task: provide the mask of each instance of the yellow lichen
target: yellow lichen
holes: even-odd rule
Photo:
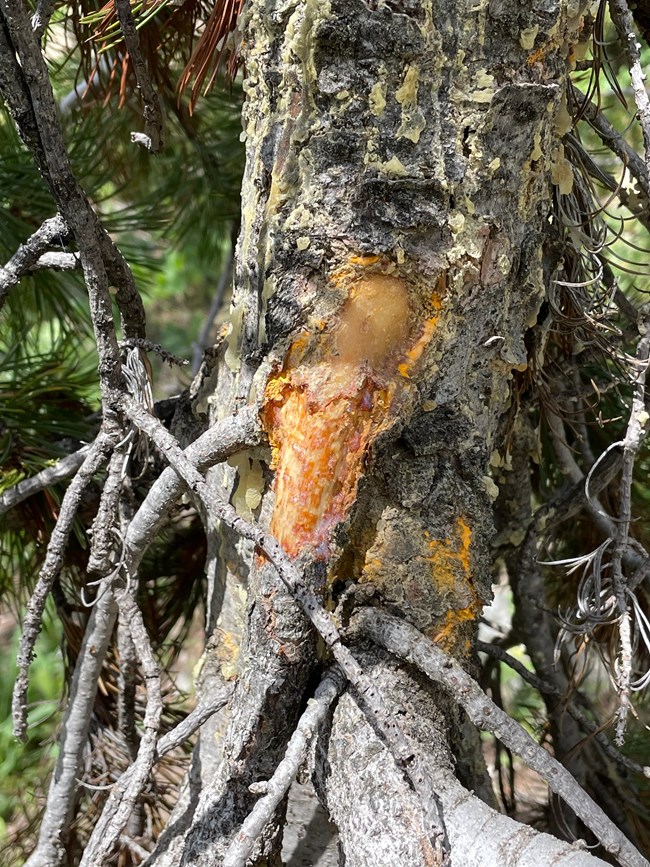
[[[382,115],[386,106],[386,87],[384,83],[378,80],[373,86],[370,91],[369,98],[369,106],[372,113],[378,117]]]

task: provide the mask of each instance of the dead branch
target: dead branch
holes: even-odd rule
[[[637,41],[633,18],[626,0],[609,0],[610,15],[615,26],[622,44],[630,75],[638,119],[642,130],[645,153],[645,164],[646,178],[650,179],[650,102],[645,86],[645,74],[641,65],[640,45]]]
[[[39,40],[33,31],[26,7],[20,0],[0,0],[0,90],[20,135],[32,154],[77,245],[90,300],[90,308],[100,359],[100,379],[104,398],[114,405],[118,402],[120,394],[119,356],[113,325],[109,280],[117,288],[116,299],[121,313],[124,332],[127,336],[144,336],[145,328],[144,308],[129,268],[102,225],[73,173],[64,140],[46,65]]]
[[[56,4],[56,0],[38,0],[37,6],[31,20],[32,27],[37,40],[41,40],[49,23]]]
[[[612,556],[612,576],[614,592],[619,615],[619,641],[620,645],[616,677],[619,700],[616,730],[616,741],[619,746],[623,743],[629,709],[630,693],[634,686],[632,682],[633,654],[631,629],[630,598],[631,591],[623,571],[623,562],[630,545],[629,534],[632,517],[631,503],[634,467],[639,448],[647,433],[648,414],[645,407],[645,387],[650,349],[650,340],[647,324],[644,323],[644,333],[637,346],[636,373],[632,403],[626,434],[623,443],[623,463],[619,489],[619,513],[614,536],[614,548]]]
[[[250,540],[268,557],[286,587],[302,609],[330,650],[354,689],[355,694],[362,707],[389,747],[397,764],[406,775],[420,797],[423,808],[428,814],[431,835],[432,855],[440,864],[448,864],[448,853],[444,847],[444,831],[441,820],[437,813],[435,794],[431,788],[430,777],[377,689],[342,640],[333,618],[324,608],[295,566],[286,555],[278,541],[263,530],[245,521],[230,504],[222,500],[210,489],[202,476],[186,458],[175,439],[158,420],[128,399],[125,403],[125,412],[135,425],[150,438],[177,474],[183,479],[202,507],[206,520],[211,524],[221,520],[242,537]]]
[[[522,758],[527,765],[545,779],[552,791],[561,797],[592,832],[608,852],[614,855],[624,867],[648,867],[649,863],[626,838],[609,818],[576,782],[569,772],[529,736],[521,726],[493,703],[474,680],[458,664],[411,625],[378,609],[365,608],[356,615],[352,624],[354,630],[370,639],[398,657],[416,666],[434,681],[446,687],[479,729],[490,731],[510,749]]]
[[[222,709],[228,702],[232,696],[233,690],[232,685],[228,685],[216,695],[203,701],[181,722],[159,740],[156,749],[156,761],[181,745],[187,740],[215,713]]]
[[[136,759],[131,766],[128,774],[124,774],[115,785],[87,844],[81,862],[81,867],[101,864],[111,853],[121,834],[148,779],[155,761],[157,737],[163,706],[159,671],[140,611],[130,588],[120,589],[114,591],[120,614],[127,625],[142,668],[146,685],[146,705],[143,723],[143,730]]]
[[[169,466],[156,479],[129,525],[125,538],[125,549],[129,571],[132,576],[136,573],[141,559],[171,510],[174,503],[186,488],[185,481]],[[257,445],[260,441],[260,427],[254,407],[245,407],[236,414],[218,422],[185,449],[184,454],[188,462],[201,473],[245,448]]]
[[[19,282],[24,275],[35,269],[47,250],[67,236],[68,230],[65,222],[61,215],[57,214],[56,216],[45,221],[18,249],[3,267],[0,267],[0,310],[8,295],[10,289]],[[0,90],[2,82],[0,77]]]
[[[255,842],[265,827],[272,819],[279,805],[287,793],[301,766],[305,761],[310,745],[318,735],[319,729],[327,715],[332,704],[345,686],[345,679],[337,666],[326,674],[297,724],[296,728],[287,745],[285,755],[269,782],[257,784],[264,795],[257,803],[232,841],[225,855],[222,867],[244,867],[252,854]]]
[[[133,142],[143,146],[153,154],[160,152],[164,145],[164,117],[162,102],[153,85],[140,45],[140,39],[131,10],[130,0],[116,0],[115,7],[129,57],[132,63],[137,83],[143,102],[144,133],[132,132],[131,138]]]
[[[571,86],[572,95],[582,114],[598,135],[604,145],[620,158],[627,169],[637,182],[647,201],[650,200],[650,185],[649,176],[644,162],[624,138],[610,123],[594,103],[585,99],[585,95],[577,87]]]
[[[39,838],[36,848],[26,863],[26,867],[49,867],[63,863],[66,856],[63,839],[73,816],[82,757],[86,748],[89,725],[97,691],[98,681],[111,637],[117,615],[117,607],[112,593],[105,583],[99,588],[98,601],[94,606],[83,639],[70,688],[70,693],[59,737],[59,753],[51,781],[39,832]]]
[[[17,660],[18,672],[13,693],[12,707],[14,735],[22,740],[26,740],[27,718],[26,700],[28,683],[28,669],[34,657],[34,646],[41,627],[41,621],[47,598],[62,565],[65,548],[83,493],[95,474],[107,460],[115,441],[108,433],[100,432],[67,490],[62,501],[57,522],[52,532],[38,580],[27,606]]]
[[[593,737],[601,750],[620,766],[634,773],[650,779],[650,766],[642,766],[625,755],[613,746],[609,738],[598,725],[588,718],[578,706],[577,700],[583,697],[578,693],[575,698],[566,693],[562,693],[554,684],[530,671],[518,660],[497,644],[488,643],[478,640],[476,644],[476,650],[484,653],[504,663],[519,674],[521,678],[535,688],[541,695],[555,699],[574,719],[587,734]]]
[[[34,476],[25,479],[3,492],[0,496],[0,515],[4,514],[26,499],[44,489],[56,483],[64,480],[76,472],[82,465],[90,450],[91,445],[86,445],[77,451],[63,458],[52,465],[45,468]]]

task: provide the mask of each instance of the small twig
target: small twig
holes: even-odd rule
[[[114,443],[113,438],[106,433],[100,432],[63,497],[57,521],[52,533],[38,580],[27,606],[17,660],[18,672],[13,693],[12,707],[14,735],[22,740],[26,740],[27,719],[26,702],[28,682],[28,669],[34,657],[34,646],[40,630],[45,603],[62,565],[64,552],[74,519],[83,494],[95,474],[107,460]]]
[[[11,288],[18,283],[23,276],[36,267],[38,262],[49,248],[56,244],[60,244],[62,239],[66,237],[68,232],[66,224],[60,214],[45,221],[15,253],[4,266],[0,268],[0,310]]]
[[[161,358],[163,362],[169,363],[170,365],[185,366],[189,363],[186,359],[181,358],[166,350],[161,345],[144,338],[128,338],[120,342],[120,347],[139,348],[145,351],[155,353]]]
[[[34,476],[25,479],[3,492],[0,496],[0,515],[4,514],[17,505],[36,493],[56,483],[66,479],[79,469],[89,452],[90,446],[86,445],[77,451],[63,458],[52,465],[45,468]]]
[[[647,201],[650,201],[650,180],[644,161],[625,139],[609,122],[593,102],[585,100],[585,95],[573,85],[572,94],[584,117],[598,135],[605,146],[618,156],[637,182]]]
[[[550,682],[529,671],[522,663],[497,644],[489,643],[478,640],[476,644],[476,650],[485,653],[509,666],[542,695],[556,699],[574,719],[588,735],[592,736],[600,748],[615,762],[626,769],[650,779],[650,766],[643,766],[632,760],[614,747],[609,738],[596,723],[589,719],[577,705],[576,700],[568,696]]]
[[[649,863],[637,850],[559,762],[535,742],[519,724],[496,706],[467,672],[443,651],[408,623],[379,610],[367,608],[359,612],[352,621],[352,628],[381,646],[396,656],[416,666],[430,678],[448,689],[451,695],[465,710],[472,721],[479,729],[489,731],[545,779],[552,791],[563,799],[594,834],[607,851],[614,855],[624,867],[648,867]]]
[[[325,609],[276,539],[260,528],[245,521],[230,504],[222,500],[187,459],[174,437],[153,417],[132,401],[126,400],[125,411],[134,424],[150,438],[177,474],[182,478],[199,501],[210,524],[221,521],[242,537],[253,542],[270,560],[287,589],[298,603],[329,649],[353,687],[356,697],[368,718],[382,736],[398,766],[407,777],[418,794],[428,819],[432,848],[431,857],[441,864],[448,863],[444,831],[440,817],[436,813],[437,800],[431,788],[430,777],[381,695],[350,651],[343,643],[333,618]]]
[[[287,745],[285,754],[269,781],[263,785],[265,795],[258,800],[232,841],[223,859],[222,867],[244,867],[252,854],[255,842],[266,826],[273,818],[279,805],[285,796],[306,758],[310,745],[318,734],[319,729],[327,715],[332,704],[341,692],[346,680],[337,666],[326,674],[301,717]]]
[[[49,867],[64,863],[66,855],[64,845],[66,833],[73,816],[78,786],[78,778],[87,741],[88,731],[96,696],[99,678],[117,615],[117,608],[110,588],[100,587],[99,600],[92,610],[77,660],[58,743],[59,752],[55,769],[52,775],[46,803],[41,822],[37,847],[26,863],[26,867]]]
[[[130,0],[115,0],[115,6],[128,54],[133,66],[138,88],[142,96],[143,104],[144,134],[132,132],[131,137],[132,141],[143,146],[152,153],[157,153],[162,150],[164,143],[164,116],[160,97],[156,92],[151,80],[147,66],[141,50],[140,39],[131,10]]]
[[[114,589],[115,596],[121,616],[128,626],[143,672],[146,685],[146,705],[143,723],[143,731],[136,759],[125,774],[116,783],[87,844],[81,862],[81,867],[102,864],[111,853],[121,834],[148,779],[156,758],[157,735],[163,708],[161,685],[158,667],[138,605],[128,589]]]
[[[641,444],[647,433],[648,413],[645,407],[645,387],[650,349],[650,337],[647,324],[643,322],[644,333],[637,346],[636,361],[637,372],[628,425],[623,445],[623,462],[619,490],[619,513],[614,538],[614,548],[612,558],[612,577],[619,617],[619,638],[620,648],[617,664],[616,679],[619,701],[615,739],[618,746],[623,743],[629,709],[633,656],[631,630],[629,590],[623,570],[624,558],[629,546],[629,532],[632,519],[632,490],[635,461]]]
[[[646,178],[650,180],[650,102],[645,86],[645,74],[641,65],[641,59],[640,48],[635,31],[633,18],[626,0],[609,0],[610,15],[615,26],[622,44],[628,65],[637,112],[637,116],[642,130],[645,154],[645,164]]]
[[[144,861],[146,859],[152,854],[128,835],[121,834],[118,841]]]
[[[32,28],[36,39],[40,41],[44,34],[52,15],[56,4],[56,0],[38,0],[37,6],[31,20]]]
[[[156,479],[129,525],[125,540],[128,567],[131,575],[135,575],[141,559],[168,515],[176,500],[186,488],[185,481],[169,466]],[[184,452],[185,458],[201,473],[247,447],[257,445],[260,440],[260,426],[254,407],[245,407],[236,414],[218,422],[187,447]]]
[[[207,313],[199,334],[193,345],[192,365],[191,370],[193,376],[199,371],[204,349],[207,345],[214,322],[222,307],[226,289],[232,280],[236,237],[232,242],[228,255],[228,259],[221,271],[210,307]]]
[[[193,735],[195,731],[199,728],[215,713],[222,709],[229,701],[233,692],[233,686],[228,683],[219,694],[203,701],[182,721],[166,734],[159,739],[156,750],[156,761],[181,745]]]

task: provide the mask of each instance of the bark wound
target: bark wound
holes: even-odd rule
[[[410,376],[435,331],[443,301],[445,275],[439,277],[435,291],[424,303],[415,290],[381,256],[351,258],[349,265],[332,274],[331,281],[348,295],[334,320],[298,337],[290,347],[281,370],[269,377],[262,416],[273,448],[273,466],[276,470],[274,511],[270,528],[291,557],[308,550],[317,559],[330,560],[332,530],[349,515],[368,452],[376,437],[392,425],[411,390]]]

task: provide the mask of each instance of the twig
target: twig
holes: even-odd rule
[[[157,153],[161,151],[164,145],[164,118],[161,100],[152,83],[147,66],[141,50],[140,39],[131,10],[130,0],[115,0],[115,6],[128,54],[132,63],[138,87],[142,96],[143,104],[144,134],[134,132],[130,135],[132,141],[143,146],[152,153]]]
[[[64,863],[65,858],[64,839],[74,812],[80,767],[87,742],[88,730],[97,691],[98,681],[117,615],[117,606],[110,589],[105,586],[100,589],[99,598],[91,613],[77,661],[70,689],[70,693],[59,737],[59,753],[51,781],[40,827],[37,847],[26,863],[26,867],[50,867]]]
[[[31,151],[44,177],[77,245],[90,300],[90,308],[100,359],[100,380],[107,413],[118,400],[120,389],[119,359],[113,325],[111,296],[108,290],[109,280],[117,288],[116,299],[121,313],[124,332],[127,336],[144,336],[145,328],[144,306],[135,286],[131,272],[92,208],[71,167],[41,46],[32,29],[26,6],[19,0],[0,0],[0,89],[19,133]]]
[[[279,805],[289,789],[307,755],[310,745],[316,736],[333,702],[341,692],[345,684],[345,680],[339,668],[335,667],[326,674],[301,717],[287,745],[285,755],[269,781],[261,785],[265,794],[258,800],[232,841],[223,859],[222,867],[244,867],[252,854],[255,842],[265,827],[272,819]]]
[[[81,867],[102,864],[111,853],[121,834],[148,779],[156,757],[157,734],[163,709],[161,685],[158,667],[139,608],[129,589],[115,589],[114,591],[120,614],[127,624],[143,670],[146,686],[146,705],[143,723],[143,731],[136,759],[125,774],[116,783],[87,844],[81,862]]]
[[[61,568],[65,548],[83,493],[97,471],[106,461],[114,443],[108,434],[100,432],[63,497],[57,521],[52,533],[38,580],[27,606],[17,660],[18,670],[12,701],[13,727],[14,735],[22,740],[26,739],[27,720],[26,701],[28,682],[28,669],[34,657],[34,646],[41,627],[42,614],[53,583]]]
[[[0,309],[1,309],[11,288],[19,282],[22,276],[34,269],[47,250],[55,244],[60,244],[62,239],[66,237],[68,232],[66,224],[61,215],[57,215],[45,221],[30,237],[25,243],[20,245],[18,249],[5,265],[4,267],[0,267]]]
[[[497,644],[488,643],[478,640],[476,644],[476,650],[485,653],[507,665],[516,672],[542,695],[556,699],[576,721],[586,733],[592,736],[600,748],[615,762],[626,769],[650,779],[650,766],[643,766],[632,760],[614,747],[609,738],[596,723],[589,719],[577,705],[576,700],[565,694],[553,684],[530,671],[518,660]]]
[[[39,0],[36,9],[32,17],[31,22],[34,34],[37,40],[41,40],[48,25],[54,10],[56,4],[56,0]]]
[[[619,513],[614,538],[614,548],[612,558],[612,578],[619,615],[619,637],[620,647],[616,675],[616,680],[619,697],[619,706],[617,714],[616,741],[619,746],[623,743],[629,709],[633,654],[631,633],[629,589],[623,571],[623,561],[629,546],[629,533],[632,516],[631,504],[634,466],[637,454],[647,431],[648,414],[645,408],[645,387],[650,349],[650,337],[647,323],[643,322],[644,333],[637,346],[636,361],[637,372],[628,425],[623,445],[623,462],[619,490]]]
[[[436,797],[431,788],[430,778],[394,716],[387,707],[382,696],[350,651],[343,643],[332,616],[326,611],[298,570],[286,555],[278,541],[268,533],[244,520],[229,503],[222,500],[207,484],[201,475],[187,459],[173,436],[155,419],[131,401],[125,401],[125,410],[128,416],[139,429],[149,436],[173,469],[185,482],[201,504],[210,523],[222,521],[242,537],[251,541],[264,553],[276,569],[280,578],[318,632],[350,682],[359,703],[388,746],[398,766],[407,777],[420,797],[423,809],[427,812],[432,846],[431,856],[434,863],[448,864],[448,856],[444,842],[444,830],[441,819],[436,812]]]
[[[229,252],[227,262],[222,269],[217,284],[214,295],[199,334],[193,346],[192,365],[191,370],[193,376],[199,371],[204,349],[207,345],[214,322],[222,306],[226,290],[232,278],[234,263],[235,243],[237,238],[233,238]]]
[[[165,469],[153,484],[130,524],[124,541],[129,571],[134,575],[143,556],[155,535],[163,524],[175,501],[186,488],[185,481],[170,467]],[[184,454],[188,462],[202,472],[247,447],[257,445],[260,440],[260,427],[254,407],[245,407],[236,414],[218,422],[185,449]]]
[[[650,201],[650,182],[648,172],[645,164],[636,151],[632,148],[621,134],[613,127],[593,102],[586,100],[584,94],[574,86],[571,87],[572,94],[583,115],[598,135],[605,146],[615,153],[622,161],[630,173],[638,183],[640,188],[645,195],[646,201]]]
[[[546,780],[550,789],[564,800],[594,834],[608,852],[614,855],[624,867],[648,867],[648,862],[580,786],[565,768],[530,737],[521,726],[493,703],[468,673],[457,663],[410,624],[379,610],[367,608],[359,612],[352,621],[352,628],[377,643],[396,656],[416,666],[430,678],[448,689],[455,700],[463,707],[474,724],[480,729],[490,731]]]
[[[77,451],[63,458],[52,465],[45,468],[34,476],[25,479],[3,492],[0,496],[0,515],[4,514],[17,505],[36,493],[50,486],[67,478],[77,471],[90,451],[90,445],[86,445]]]
[[[609,0],[610,15],[615,26],[622,44],[628,65],[637,112],[637,116],[642,130],[645,154],[645,164],[646,178],[650,179],[650,102],[645,86],[645,77],[641,64],[640,46],[637,39],[634,27],[634,21],[626,0]]]
[[[234,688],[229,684],[217,695],[202,701],[184,720],[179,723],[170,731],[159,739],[156,750],[156,761],[168,753],[182,745],[187,740],[215,713],[225,706],[231,698]]]

